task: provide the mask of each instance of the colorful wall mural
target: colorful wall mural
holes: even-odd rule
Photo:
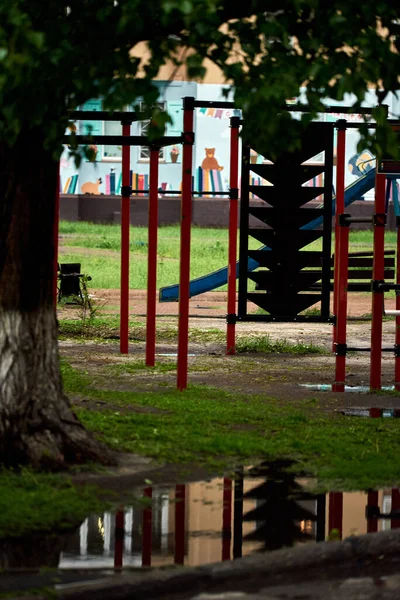
[[[206,107],[195,109],[194,127],[195,135],[195,142],[193,154],[193,190],[211,198],[221,192],[227,192],[229,188],[229,174],[230,154],[229,145],[231,116],[240,116],[240,111]],[[121,157],[123,148],[113,145],[96,146],[92,162],[84,159],[78,171],[75,166],[66,146],[60,162],[60,191],[66,194],[120,194],[122,179]],[[183,127],[182,97],[193,96],[204,101],[213,100],[227,100],[223,93],[224,86],[217,84],[200,84],[189,82],[174,81],[176,82],[158,82],[160,91],[160,103],[172,117],[173,123],[168,126],[166,135],[180,135]],[[179,191],[181,187],[182,147],[178,145],[165,147],[161,152],[159,167],[159,194],[167,194],[172,191]],[[375,159],[368,150],[358,151],[357,147],[360,137],[356,129],[348,129],[346,139],[346,186],[375,166]],[[144,147],[131,147],[131,185],[136,194],[144,195],[148,189],[149,165],[148,149]],[[79,134],[121,134],[121,123],[115,122],[91,121],[80,121],[78,128]],[[339,105],[351,105],[355,99],[348,94],[342,102],[328,102],[338,107],[338,113],[321,115],[321,120],[332,121],[343,118],[354,121],[362,120],[361,115],[341,115]],[[392,94],[387,101],[389,105],[389,116],[397,116],[400,112],[400,101]],[[146,123],[135,122],[131,127],[131,135],[146,135]],[[82,106],[84,110],[101,111],[102,107],[102,100],[93,100]],[[375,93],[371,91],[366,98],[364,105],[373,106],[377,104]],[[252,163],[261,163],[267,159],[252,150],[250,159]],[[366,199],[373,199],[373,192],[366,194]],[[307,185],[319,185],[321,182],[313,181]],[[323,157],[315,157],[315,161],[323,160]]]

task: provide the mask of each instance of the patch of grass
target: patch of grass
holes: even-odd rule
[[[120,329],[120,324],[119,317],[114,315],[103,315],[86,320],[62,318],[59,319],[59,339],[101,340],[114,340],[119,339]],[[225,339],[225,332],[218,329],[212,328],[206,330],[194,328],[189,328],[189,341],[206,343],[209,342],[222,343]],[[128,326],[129,328],[129,337],[130,341],[145,341],[146,337],[146,325],[145,321],[130,321]],[[176,341],[178,334],[178,328],[174,325],[169,326],[159,322],[157,325],[157,341]]]
[[[108,365],[103,368],[103,371],[109,375],[123,375],[134,374],[143,371],[149,372],[150,368],[152,373],[164,373],[176,371],[177,368],[176,361],[172,362],[162,362],[158,361],[154,367],[148,367],[143,360],[128,360],[121,363]]]
[[[109,411],[104,404],[101,412],[77,407],[77,412],[84,425],[115,449],[147,455],[166,462],[192,462],[220,470],[234,464],[254,464],[254,461],[286,457],[297,461],[300,469],[317,477],[321,489],[364,489],[387,485],[393,487],[400,482],[397,456],[400,449],[400,424],[394,419],[351,419],[335,414],[327,415],[319,411],[314,398],[301,404],[293,405],[269,397],[247,393],[229,393],[222,390],[203,386],[191,386],[184,394],[173,390],[157,393],[112,391],[97,389],[100,381],[90,384],[90,378],[64,364],[64,383],[66,390],[80,393],[110,405]],[[151,407],[160,411],[127,412],[112,409],[115,405]]]
[[[311,317],[319,317],[321,313],[321,312],[319,308],[310,308],[305,310],[301,313],[300,314],[304,316]]]
[[[323,349],[313,344],[305,344],[301,342],[294,344],[285,339],[272,341],[269,335],[264,335],[262,336],[257,336],[239,337],[236,344],[236,348],[238,353],[249,352],[255,352],[268,354],[272,353],[305,354],[317,354],[326,353]]]
[[[17,472],[5,470],[0,472],[0,538],[9,537],[16,537],[28,532],[54,532],[66,530],[78,526],[88,513],[103,509],[105,504],[98,499],[98,490],[93,487],[75,487],[66,476],[33,472],[27,469]]]
[[[81,262],[83,271],[92,277],[91,287],[117,289],[120,284],[120,260],[118,254],[120,250],[120,225],[105,225],[82,222],[73,223],[62,221],[60,225],[61,243],[62,250],[59,257],[59,262]],[[193,227],[191,237],[191,279],[226,266],[228,254],[228,230]],[[177,283],[179,279],[180,251],[180,226],[159,227],[158,245],[157,280],[159,287]],[[131,254],[130,275],[130,289],[145,289],[147,284],[147,268],[148,236],[147,228],[130,227],[130,250]],[[259,242],[253,239],[249,242],[252,249],[259,247]],[[99,250],[99,254],[87,253],[85,249]],[[222,286],[220,290],[225,290],[227,286]]]

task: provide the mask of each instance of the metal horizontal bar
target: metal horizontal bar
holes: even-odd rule
[[[400,310],[384,310],[384,315],[387,316],[400,316]]]
[[[372,109],[375,107],[362,107],[356,108],[352,106],[336,106],[324,105],[324,109],[316,111],[319,113],[332,113],[355,114],[372,114]],[[286,109],[291,112],[311,112],[311,108],[307,105],[303,104],[297,105],[286,105]]]
[[[134,146],[140,146],[157,147],[180,144],[182,143],[182,136],[171,136],[159,138],[151,140],[144,136],[133,136],[111,135],[95,135],[91,136],[87,135],[78,135],[74,137],[74,141],[79,145],[93,144],[93,143],[109,145]],[[64,136],[63,143],[69,145],[72,141],[70,136]]]
[[[370,352],[372,348],[368,347],[347,347],[347,352],[359,351],[360,352]],[[380,349],[383,352],[394,352],[396,348],[392,347],[384,347]]]
[[[361,128],[359,127],[366,124],[363,121],[362,123],[346,122],[346,129],[357,129]],[[386,123],[392,126],[400,127],[400,122],[398,121],[391,120],[387,120]],[[368,128],[372,129],[376,129],[378,125],[376,124],[378,123],[368,123]]]
[[[347,350],[349,352],[353,352],[357,351],[362,352],[370,352],[371,350],[371,348],[369,347],[349,347],[348,345]]]
[[[379,290],[386,291],[400,291],[400,284],[395,284],[384,282],[377,282],[377,287]]]
[[[134,122],[142,119],[139,114],[135,112],[119,111],[112,112],[108,111],[90,111],[76,110],[74,111],[68,111],[68,117],[72,120],[81,120],[104,121],[116,121],[125,122],[129,121]]]
[[[222,192],[216,191],[212,192],[204,191],[192,191],[192,195],[207,196],[211,195],[216,197],[225,196],[229,196],[229,192]],[[181,195],[182,194],[181,190],[160,190],[160,193],[162,193],[165,195],[177,194]]]
[[[206,107],[219,108],[223,108],[227,109],[232,108],[236,108],[236,107],[234,102],[224,101],[213,101],[195,100],[194,105],[195,108],[202,108]]]
[[[332,323],[334,322],[334,317],[330,317],[306,316],[298,315],[294,317],[288,316],[289,317],[282,316],[260,315],[237,315],[237,321],[248,322],[299,322]]]
[[[349,259],[353,258],[370,257],[372,258],[374,253],[372,252],[374,251],[360,251],[356,252],[350,252],[348,253]],[[396,251],[394,250],[385,250],[384,252],[384,256],[391,256],[395,255]],[[334,253],[331,258],[334,259]]]
[[[372,216],[368,217],[361,217],[355,216],[353,217],[346,217],[345,220],[348,223],[372,223],[373,218]]]

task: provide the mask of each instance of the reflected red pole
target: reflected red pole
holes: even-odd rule
[[[222,526],[222,561],[226,561],[231,559],[231,550],[232,528],[232,480],[228,478],[224,478],[223,483],[223,503]]]
[[[120,353],[128,354],[128,334],[129,312],[129,269],[130,229],[130,197],[131,193],[130,182],[130,146],[122,145],[122,177],[121,200],[121,271],[120,302]],[[130,136],[131,123],[122,123],[122,136]]]
[[[395,388],[398,392],[400,389],[400,356],[397,354],[400,349],[400,316],[396,316],[395,323],[396,323],[395,338],[395,349],[396,347],[395,356]],[[396,284],[400,285],[400,217],[396,216],[397,245],[396,268]],[[396,294],[395,309],[400,312],[400,294]],[[397,185],[396,180],[392,185]]]
[[[152,542],[152,507],[151,505],[143,509],[142,534],[142,566],[151,566]],[[143,492],[143,497],[151,499],[152,497],[152,487],[146,487]]]
[[[343,392],[345,388],[346,364],[347,307],[348,263],[349,227],[341,220],[345,207],[344,201],[345,187],[345,153],[346,131],[346,121],[338,121],[337,144],[336,211],[335,246],[334,285],[334,309],[336,321],[333,332],[334,351],[336,355],[335,380],[332,391]]]
[[[228,265],[228,290],[227,313],[227,345],[226,354],[231,355],[235,354],[235,334],[236,312],[236,271],[237,249],[238,209],[238,173],[239,151],[239,131],[240,121],[239,117],[232,117],[230,121],[231,132],[230,141],[230,193],[229,234]]]
[[[392,502],[391,509],[392,511],[396,510],[400,510],[400,491],[398,488],[394,488],[393,490],[392,488]],[[400,519],[391,519],[391,529],[395,529],[400,528]]]
[[[336,530],[339,535],[339,539],[342,539],[343,529],[343,493],[339,492],[330,492],[329,495],[329,519],[328,521],[329,533],[331,536],[332,530]]]
[[[193,130],[194,120],[194,98],[184,97],[184,119],[182,173],[181,227],[180,254],[179,312],[178,323],[178,348],[177,371],[177,387],[181,392],[187,388],[189,317],[190,271],[191,220],[192,216],[192,163],[194,136]]]
[[[54,275],[53,288],[53,300],[55,309],[57,308],[58,292],[57,284],[58,282],[58,255],[59,223],[60,201],[60,166],[58,163],[57,174],[57,178],[55,200],[54,214],[53,229],[53,243],[54,247],[53,251],[54,253],[53,259],[54,263],[53,271]]]
[[[370,491],[372,492],[368,492],[367,498],[367,502],[368,506],[378,506],[379,499],[378,498],[378,492],[376,491]],[[367,533],[371,533],[379,531],[378,530],[378,519],[367,519]]]
[[[148,272],[147,295],[146,337],[146,366],[155,366],[156,325],[157,276],[157,247],[158,225],[158,180],[159,148],[150,148],[150,167],[149,190],[149,212],[148,235]]]
[[[175,564],[184,564],[185,548],[185,518],[186,496],[186,485],[178,484],[175,488],[175,547],[174,560]]]
[[[119,510],[115,516],[115,536],[114,559],[114,569],[121,569],[123,565],[123,554],[124,528],[124,510]]]
[[[386,217],[385,210],[385,190],[386,176],[377,173],[375,187],[375,205],[373,242],[374,246],[373,267],[373,282],[384,281],[384,241]],[[382,319],[384,307],[384,292],[373,285],[372,292],[372,311],[371,334],[371,353],[370,376],[370,390],[381,390],[381,371],[382,349]]]

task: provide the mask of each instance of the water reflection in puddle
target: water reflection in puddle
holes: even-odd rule
[[[60,557],[59,567],[63,569],[141,567],[157,567],[178,564],[192,566],[238,558],[259,550],[272,550],[285,546],[314,542],[400,527],[400,492],[398,488],[370,492],[342,493],[311,495],[303,488],[308,482],[282,470],[282,463],[239,473],[234,480],[229,478],[216,478],[208,482],[181,484],[170,487],[145,487],[141,493],[151,501],[146,507],[126,507],[119,511],[89,516],[75,533],[68,540]],[[382,514],[393,518],[381,518]]]

